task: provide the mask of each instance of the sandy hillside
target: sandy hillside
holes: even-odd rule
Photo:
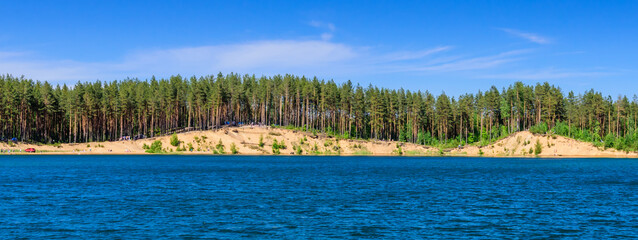
[[[133,141],[96,142],[88,143],[64,144],[60,146],[27,144],[21,143],[14,144],[0,143],[0,147],[5,155],[9,149],[12,153],[25,154],[24,150],[28,148],[35,148],[39,154],[147,154],[143,146],[150,145],[156,140],[161,140],[163,150],[169,153],[178,153],[178,148],[189,148],[189,144],[193,147],[193,151],[183,151],[179,153],[184,154],[231,154],[231,144],[235,145],[240,155],[273,155],[273,144],[275,140],[280,143],[284,143],[287,148],[278,150],[281,155],[359,155],[394,156],[399,155],[399,147],[403,156],[440,156],[441,152],[436,148],[408,143],[400,143],[392,141],[360,140],[339,140],[320,134],[316,136],[310,133],[269,127],[247,127],[235,127],[206,131],[195,131],[177,134],[181,144],[176,147],[170,145],[170,136],[165,136]],[[516,133],[493,144],[484,147],[470,146],[446,150],[443,155],[450,156],[481,156],[480,152],[487,157],[534,157],[534,147],[537,141],[542,145],[542,152],[537,156],[546,157],[638,157],[637,153],[627,153],[610,149],[605,150],[597,148],[593,144],[559,136],[535,135],[527,131]],[[259,146],[259,137],[263,137],[263,147]],[[223,147],[223,153],[217,146],[220,140]]]
[[[225,154],[230,154],[233,142],[241,155],[268,155],[273,154],[273,144],[276,139],[279,143],[283,142],[286,148],[280,150],[280,155],[294,155],[299,154],[298,147],[302,155],[398,155],[397,142],[386,141],[344,140],[339,140],[319,134],[315,136],[309,133],[268,127],[246,127],[223,128],[218,130],[202,131],[195,131],[177,134],[181,143],[179,147],[189,148],[188,143],[192,145],[193,151],[180,152],[184,154],[215,154],[215,150],[219,153],[217,146],[221,138],[221,140]],[[154,138],[132,141],[98,142],[71,144],[63,144],[59,146],[26,144],[20,143],[10,146],[5,143],[0,143],[0,148],[5,150],[9,149],[14,153],[27,148],[35,148],[39,153],[46,154],[146,154],[143,148],[144,144],[151,145],[154,140],[161,140],[164,151],[176,153],[178,148],[170,145],[170,136],[163,136]],[[412,156],[417,155],[439,155],[438,149],[409,143],[398,143],[404,155]],[[259,147],[259,137],[263,137],[264,147]]]
[[[637,153],[627,153],[610,149],[604,150],[596,147],[592,144],[560,136],[539,135],[535,135],[527,131],[515,133],[504,139],[500,140],[493,144],[480,148],[476,146],[472,146],[454,149],[450,152],[450,155],[456,155],[479,156],[479,149],[483,152],[483,156],[504,157],[510,156],[513,157],[526,157],[535,156],[533,151],[537,141],[542,145],[542,152],[537,156],[546,157],[638,157]]]

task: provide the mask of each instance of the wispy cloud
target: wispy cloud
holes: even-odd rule
[[[427,56],[446,51],[450,50],[453,48],[450,46],[440,46],[442,47],[437,47],[429,49],[417,51],[404,51],[394,52],[386,55],[382,57],[383,61],[401,61],[408,60],[421,59]]]
[[[435,58],[430,61],[425,62],[421,62],[395,66],[392,71],[401,72],[422,72],[427,73],[440,72],[463,71],[487,69],[499,67],[505,64],[523,59],[523,55],[531,51],[527,50],[514,50],[486,56],[463,57],[457,56],[446,56],[442,58]]]
[[[494,79],[545,79],[595,76],[606,72],[562,71],[551,69],[536,71],[508,72],[514,62],[518,62],[530,58],[533,51],[528,49],[513,50],[480,55],[469,53],[462,53],[450,46],[441,46],[418,50],[383,52],[376,48],[356,46],[324,40],[270,40],[240,43],[138,51],[126,54],[118,60],[97,62],[85,62],[65,59],[55,60],[45,60],[33,53],[19,52],[0,52],[0,68],[10,74],[19,75],[25,74],[28,78],[64,83],[73,83],[77,81],[106,80],[122,79],[128,77],[147,77],[153,75],[160,77],[181,74],[185,76],[214,74],[220,71],[226,73],[233,72],[269,75],[283,73],[326,76],[355,76],[365,74],[408,73],[474,76],[471,78]]]
[[[558,79],[581,78],[585,78],[605,76],[614,74],[612,72],[602,71],[587,71],[565,70],[556,69],[548,68],[550,69],[533,70],[505,73],[479,76],[479,78],[488,79],[497,79],[520,80],[545,80]]]
[[[169,76],[173,74],[196,75],[212,74],[220,71],[225,72],[240,72],[262,74],[270,74],[286,72],[295,73],[306,70],[310,71],[314,69],[334,65],[351,60],[359,55],[352,47],[343,44],[320,41],[273,40],[238,44],[192,47],[159,50],[141,51],[126,55],[122,60],[106,62],[84,62],[69,60],[42,60],[32,54],[8,52],[0,52],[0,68],[8,73],[16,75],[27,74],[27,77],[44,80],[70,82],[101,79],[106,80],[119,79],[131,76],[148,76],[152,75]]]
[[[314,21],[310,21],[309,24],[310,26],[318,28],[323,28],[327,29],[332,32],[334,32],[336,29],[335,25],[333,23],[329,23],[320,21],[312,20]]]
[[[524,32],[518,30],[506,28],[500,28],[499,30],[503,31],[511,35],[539,44],[548,44],[552,41],[548,38],[534,33]]]
[[[313,20],[308,23],[310,26],[321,29],[328,30],[328,31],[323,33],[320,35],[322,40],[324,41],[328,41],[332,39],[334,35],[334,33],[336,29],[335,25],[333,23],[329,23]]]

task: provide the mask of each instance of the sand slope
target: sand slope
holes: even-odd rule
[[[476,146],[472,146],[454,149],[449,153],[452,155],[459,155],[476,156],[480,155],[479,150],[483,152],[483,156],[502,157],[527,157],[536,156],[533,152],[537,140],[542,145],[542,152],[537,156],[544,157],[638,157],[637,153],[627,153],[611,149],[604,150],[596,147],[592,144],[560,136],[539,135],[535,135],[527,131],[523,131],[511,135],[490,145],[480,148]],[[529,152],[532,148],[532,153]]]
[[[240,155],[268,155],[273,154],[272,146],[275,139],[280,143],[284,142],[286,149],[280,149],[280,155],[297,155],[296,148],[301,148],[301,155],[377,155],[381,156],[398,155],[397,143],[400,146],[404,155],[439,155],[438,149],[409,143],[399,143],[391,141],[339,140],[320,134],[315,136],[310,133],[267,127],[232,127],[206,131],[195,131],[177,134],[181,142],[180,147],[184,146],[188,147],[188,143],[192,144],[194,151],[179,152],[185,154],[213,154],[221,138],[225,154],[230,154],[231,144],[235,143]],[[58,147],[50,145],[37,145],[20,143],[10,146],[5,143],[0,143],[0,149],[10,149],[14,152],[28,148],[35,148],[40,154],[146,154],[143,148],[144,144],[151,146],[153,141],[160,140],[164,149],[169,152],[177,153],[177,147],[170,146],[170,136],[163,136],[154,138],[132,141],[98,142],[71,144],[63,144]],[[263,137],[264,147],[259,147],[259,137]]]
[[[179,146],[188,148],[189,143],[194,147],[193,151],[178,152],[182,154],[214,154],[217,149],[216,145],[221,141],[224,148],[224,154],[231,154],[231,143],[235,145],[241,155],[273,155],[273,141],[286,144],[286,148],[280,150],[280,155],[298,155],[297,147],[301,149],[301,155],[359,155],[392,156],[399,155],[398,145],[404,156],[441,156],[439,149],[431,147],[408,143],[400,143],[393,141],[363,140],[340,140],[320,134],[314,135],[310,133],[269,127],[231,127],[207,131],[195,131],[177,134],[181,142]],[[529,132],[525,131],[516,133],[493,144],[484,147],[470,146],[445,150],[443,155],[450,156],[479,156],[494,157],[536,157],[533,151],[537,140],[542,146],[542,153],[537,156],[544,157],[638,157],[637,153],[627,153],[610,149],[605,150],[597,148],[593,144],[559,136],[535,135]],[[178,153],[177,148],[170,145],[170,136],[163,136],[154,138],[132,141],[99,142],[68,144],[64,144],[60,146],[27,144],[21,143],[9,145],[5,143],[0,143],[0,149],[4,150],[2,154],[6,154],[6,150],[11,150],[13,154],[24,154],[25,148],[35,148],[39,154],[147,154],[142,146],[151,145],[154,140],[161,140],[163,149],[168,153]],[[264,147],[259,147],[259,137],[263,137]]]

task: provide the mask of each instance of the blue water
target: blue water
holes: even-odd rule
[[[249,157],[173,156],[0,156],[0,238],[41,238],[172,239],[215,238],[220,239],[253,238],[291,239],[306,238],[395,238],[403,239],[426,238],[458,239],[463,238],[515,238],[528,239],[570,237],[581,239],[638,238],[638,160],[618,159],[582,159],[560,160],[538,159],[439,158],[347,157]]]

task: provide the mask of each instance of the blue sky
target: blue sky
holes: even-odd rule
[[[580,92],[593,88],[614,97],[619,94],[633,96],[638,90],[638,1],[449,1],[163,1],[1,1],[0,6],[0,72],[58,83],[74,83],[78,81],[110,80],[134,77],[145,79],[151,76],[165,77],[176,74],[187,76],[234,72],[261,75],[291,73],[341,81],[351,80],[365,86],[371,83],[383,87],[428,90],[434,93],[444,92],[454,95],[488,89],[492,84],[500,88],[516,81],[528,83],[547,82],[561,86],[565,92],[572,90]]]

